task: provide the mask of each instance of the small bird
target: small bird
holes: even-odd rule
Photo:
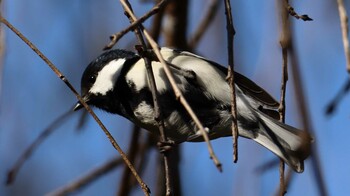
[[[159,134],[157,123],[154,117],[155,113],[152,96],[144,60],[136,53],[124,50],[116,49],[102,54],[90,63],[82,75],[81,84],[81,96],[86,103],[111,113],[120,115],[128,119],[137,125],[155,134]],[[171,67],[177,85],[207,131],[209,138],[214,139],[221,137],[231,136],[232,117],[231,112],[231,96],[229,84],[226,80],[227,68],[207,59],[189,52],[171,49],[163,47],[159,50],[165,60]],[[303,162],[309,154],[311,138],[307,133],[278,121],[278,114],[276,110],[279,106],[278,102],[262,88],[241,74],[234,72],[235,82],[237,110],[238,131],[240,136],[253,140],[270,150],[285,161],[291,168],[300,173],[304,170]],[[154,74],[160,107],[162,111],[166,136],[175,143],[204,141],[195,124],[182,105],[176,100],[175,95],[162,66],[160,62],[153,60],[152,67]],[[82,104],[78,102],[74,110],[82,109]]]

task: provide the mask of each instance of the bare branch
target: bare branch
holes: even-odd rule
[[[190,9],[189,8],[190,0],[177,0],[169,2],[169,3],[164,10],[164,16],[162,24],[173,24],[171,25],[165,25],[162,27],[162,31],[164,39],[164,45],[168,47],[181,49],[188,50],[187,34],[189,17],[188,17]],[[173,195],[182,196],[182,185],[180,181],[182,173],[180,170],[181,145],[177,145],[172,148],[170,159],[171,164],[171,168],[173,188]],[[195,72],[189,69],[185,69],[181,68],[174,64],[168,63],[168,65],[176,71],[176,73],[180,74],[187,79],[191,80],[195,80],[196,76]],[[165,193],[160,186],[157,190],[157,195],[164,195],[159,193]],[[152,30],[151,32],[152,37],[156,40],[154,36]],[[159,176],[159,178],[164,178],[164,174],[163,177]],[[154,58],[157,60],[159,58]]]
[[[162,6],[161,9],[159,9],[158,13],[154,16],[151,27],[150,28],[150,33],[153,38],[153,39],[158,40],[160,36],[162,28],[162,24],[164,15],[165,6]]]
[[[233,161],[236,163],[238,160],[238,133],[237,114],[236,97],[234,77],[234,39],[235,31],[232,18],[231,7],[230,2],[229,0],[225,0],[225,10],[227,26],[228,52],[228,74],[227,78],[229,82],[231,91],[231,104],[232,122],[232,126],[233,146],[234,152]]]
[[[32,49],[52,70],[68,87],[70,89],[80,102],[85,108],[92,116],[104,132],[105,134],[108,138],[113,146],[120,154],[125,163],[130,169],[142,188],[143,192],[144,190],[145,195],[149,195],[150,191],[146,184],[143,181],[137,173],[133,166],[130,162],[125,154],[120,147],[116,141],[101,121],[88,105],[85,102],[79,94],[67,79],[56,67],[44,54],[25,37],[15,28],[4,18],[0,15],[1,22],[3,23],[10,29]]]
[[[348,18],[344,3],[344,1],[342,0],[337,0],[339,13],[340,17],[341,27],[342,31],[343,43],[345,55],[346,61],[346,67],[349,74],[350,74],[350,54],[349,39],[348,20]]]
[[[2,94],[3,78],[2,80],[3,76],[3,59],[5,51],[5,42],[4,29],[2,25],[0,25],[0,98],[2,97],[1,94]],[[1,0],[0,1],[0,15],[3,13],[1,13],[2,11]]]
[[[112,48],[125,34],[132,30],[134,30],[137,26],[141,24],[148,19],[148,18],[157,13],[168,3],[168,0],[162,0],[157,4],[148,12],[137,20],[133,21],[128,27],[121,31],[110,36],[111,42],[103,48],[103,50],[107,50]]]
[[[284,180],[285,187],[282,189],[284,190],[283,195],[285,195],[286,194],[292,178],[293,176],[293,171],[292,169],[288,169],[287,172],[287,173]],[[273,195],[280,196],[281,196],[281,189],[278,189],[276,193]]]
[[[71,109],[64,113],[55,120],[45,129],[44,130],[24,152],[16,162],[10,171],[8,172],[6,184],[8,184],[8,185],[13,183],[16,177],[18,172],[26,160],[30,158],[30,157],[42,142],[61,125],[62,125],[65,120],[68,119],[73,112],[73,110]]]
[[[156,147],[156,145],[158,138],[155,138],[155,135],[148,133],[147,132],[147,136],[144,141],[140,146],[138,152],[139,155],[138,158],[136,167],[140,174],[143,174],[146,167],[147,167],[147,163],[149,163],[149,161],[148,161],[150,157],[148,156],[151,149]],[[131,184],[134,185],[138,184],[137,183],[134,178],[131,179]]]
[[[47,195],[52,196],[64,196],[78,191],[85,187],[104,175],[108,173],[123,163],[123,158],[122,160],[120,157],[112,159],[103,165],[89,172],[88,174],[81,177],[75,181],[71,183],[70,183],[66,186],[60,188],[47,194]]]
[[[291,36],[289,25],[290,27],[290,25],[288,17],[288,12],[286,8],[287,5],[288,7],[288,1],[284,1],[281,3],[277,0],[280,10],[282,26],[280,37],[280,43],[282,51],[282,61],[283,59],[282,68],[281,90],[280,99],[280,104],[278,110],[280,118],[280,121],[284,123],[285,121],[285,115],[286,107],[285,100],[286,90],[286,86],[288,79],[288,51],[290,46]],[[286,193],[286,187],[284,175],[285,168],[285,164],[283,160],[281,158],[280,161],[280,167],[279,165],[280,178],[279,195],[282,196]]]
[[[128,156],[130,161],[135,164],[135,160],[138,153],[139,147],[139,143],[138,141],[140,133],[140,129],[138,126],[134,125],[133,124],[132,136],[129,143]],[[131,188],[131,182],[130,178],[132,174],[131,174],[130,170],[126,167],[124,167],[124,169],[121,180],[120,188],[117,195],[123,196],[128,195],[130,194]]]
[[[187,38],[187,34],[188,12],[188,0],[177,0],[170,3],[169,3],[165,10],[166,15],[165,16],[165,22],[172,25],[165,25],[165,28],[163,28],[164,35],[164,39],[166,44],[166,46],[176,46],[176,48],[183,49],[187,49],[188,47]]]
[[[79,120],[76,127],[78,131],[79,130],[85,125],[85,124],[88,118],[87,118],[89,113],[85,110],[84,109],[79,118]]]
[[[304,89],[303,82],[301,77],[299,63],[296,54],[294,50],[293,41],[291,41],[291,45],[289,50],[291,58],[291,65],[294,84],[295,91],[298,98],[298,106],[300,111],[302,123],[304,126],[306,131],[308,131],[311,135],[315,135],[312,125],[308,109],[308,105],[306,102],[306,97],[304,93]],[[314,178],[316,181],[320,194],[320,195],[324,196],[328,195],[327,187],[323,177],[323,174],[321,168],[319,155],[316,148],[316,144],[310,144],[305,143],[301,148],[309,149],[309,145],[311,145],[311,157],[312,168],[314,171]],[[307,137],[309,136],[304,136]]]
[[[206,13],[206,14],[200,23],[198,27],[194,33],[189,41],[189,46],[190,50],[193,50],[198,44],[200,40],[204,34],[208,29],[208,27],[212,22],[217,12],[221,2],[220,0],[211,0],[210,4]]]
[[[326,114],[329,115],[333,114],[336,109],[338,106],[340,102],[350,90],[350,78],[347,78],[347,79],[343,87],[342,88],[336,95],[328,105],[326,110]]]
[[[153,99],[154,108],[155,114],[155,119],[157,123],[159,130],[161,138],[161,142],[164,144],[169,143],[169,141],[165,134],[163,117],[162,115],[160,106],[158,102],[158,92],[156,86],[155,80],[151,64],[151,60],[146,56],[143,57],[144,60],[147,72],[148,79],[150,83],[151,91]],[[173,191],[172,190],[172,184],[170,171],[169,166],[170,162],[169,161],[168,152],[166,151],[163,153],[166,179],[166,195],[171,195]],[[137,19],[130,16],[134,14],[133,13],[130,3],[126,0],[120,0],[121,3],[130,22],[133,22]],[[138,30],[142,28],[142,26],[140,23],[139,27],[134,30],[136,36],[140,43],[141,43],[142,51],[146,51],[147,47],[142,35],[140,31]]]
[[[288,0],[285,0],[285,4],[286,8],[287,9],[289,14],[297,19],[302,19],[304,21],[312,21],[314,20],[307,15],[306,14],[302,15],[298,15],[295,11],[293,7],[288,3]]]

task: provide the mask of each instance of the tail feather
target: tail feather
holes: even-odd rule
[[[311,138],[306,132],[299,130],[293,127],[282,123],[274,119],[259,111],[256,111],[260,119],[260,128],[259,133],[257,137],[252,139],[270,150],[281,158],[291,167],[297,172],[300,173],[304,171],[304,165],[303,161],[306,159],[310,152],[310,148]]]

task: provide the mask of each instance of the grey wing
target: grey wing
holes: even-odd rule
[[[256,83],[239,73],[235,72],[235,83],[243,92],[246,95],[253,100],[258,103],[255,107],[263,112],[268,115],[276,119],[279,119],[279,114],[276,110],[279,106],[279,102],[276,101],[271,95],[258,85]],[[193,54],[189,52],[180,51],[174,51],[179,53],[177,54],[179,55],[183,55],[187,56],[201,59],[207,62],[219,70],[222,74],[226,75],[228,70],[224,67],[219,64],[209,60],[197,55]]]
[[[277,109],[279,105],[279,103],[269,94],[262,88],[252,81],[246,77],[236,72],[235,73],[235,81],[236,85],[238,85],[243,92],[249,96],[262,104],[262,105],[267,107],[271,109]]]
[[[270,109],[277,109],[279,105],[279,102],[278,102],[268,93],[262,88],[254,82],[246,77],[239,73],[235,72],[235,82],[238,87],[247,95],[259,102],[264,106]],[[189,52],[181,52],[182,55],[192,56],[206,61],[217,68],[218,69],[225,74],[227,74],[228,70],[224,67],[217,63],[209,60],[197,55],[193,54]]]

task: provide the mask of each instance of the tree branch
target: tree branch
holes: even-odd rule
[[[280,10],[282,26],[280,37],[280,43],[282,51],[282,61],[283,59],[282,68],[281,90],[280,99],[280,104],[278,110],[280,118],[280,120],[283,124],[285,121],[285,113],[286,107],[285,100],[286,90],[286,86],[288,78],[288,52],[290,45],[291,37],[290,30],[289,25],[290,27],[288,16],[288,12],[286,8],[288,4],[288,0],[284,1],[281,3],[277,0]],[[286,187],[284,175],[285,168],[285,164],[283,160],[281,158],[280,161],[280,167],[279,165],[280,178],[279,195],[282,196],[286,193]]]
[[[301,117],[302,123],[307,131],[311,134],[309,135],[315,135],[312,125],[306,101],[306,97],[304,93],[304,89],[303,82],[301,77],[299,63],[296,54],[294,50],[293,42],[291,39],[291,44],[290,48],[289,53],[291,57],[291,65],[293,76],[294,86],[296,93],[296,97],[298,97],[298,106],[300,110]],[[302,148],[305,147],[304,149],[308,149],[308,146],[311,145],[311,156],[312,169],[314,170],[314,178],[316,181],[318,188],[320,192],[320,195],[324,196],[328,195],[327,187],[325,182],[321,168],[319,157],[315,144],[303,144]],[[301,135],[307,137],[309,136]]]
[[[330,115],[333,114],[336,109],[341,101],[350,90],[350,78],[347,78],[347,79],[341,90],[339,91],[338,92],[335,96],[327,106],[326,111],[326,115]]]
[[[183,49],[187,49],[188,47],[187,39],[188,7],[188,0],[176,0],[168,4],[165,11],[166,15],[165,16],[165,20],[168,25],[165,25],[165,28],[163,28],[164,35],[164,39],[167,46],[176,46],[176,48]]]
[[[81,177],[75,181],[71,183],[70,183],[66,186],[59,188],[58,189],[47,194],[47,195],[52,196],[63,196],[76,192],[80,190],[99,178],[108,173],[115,168],[123,163],[123,158],[122,160],[120,157],[112,159],[103,165],[89,172],[88,174]]]
[[[110,141],[113,146],[120,154],[126,165],[128,166],[139,183],[141,187],[145,194],[145,195],[149,195],[150,191],[146,184],[143,181],[137,173],[133,166],[130,162],[127,157],[113,137],[101,121],[93,111],[86,103],[75,89],[68,80],[56,67],[44,54],[25,37],[15,28],[4,18],[0,15],[1,22],[3,23],[10,29],[32,49],[53,71],[68,87],[77,98],[80,102],[85,108],[92,116],[104,132],[107,137]]]
[[[238,132],[237,115],[236,96],[236,92],[234,78],[234,39],[235,31],[232,18],[231,7],[230,2],[229,0],[225,0],[225,10],[227,26],[228,52],[228,74],[227,78],[229,82],[231,91],[231,103],[232,123],[232,127],[233,145],[234,153],[233,160],[235,164],[238,160]]]
[[[162,24],[166,24],[162,27],[162,29],[164,40],[164,45],[168,47],[181,49],[188,50],[187,36],[188,24],[189,4],[189,0],[178,0],[176,1],[171,1],[164,10],[164,16]],[[170,157],[171,164],[171,168],[173,183],[173,194],[178,196],[182,195],[181,173],[180,168],[181,150],[182,145],[177,145],[172,148],[172,153]],[[177,66],[173,64],[169,63],[168,65],[176,71],[176,73],[180,74],[187,79],[191,80],[195,80],[195,74],[192,70],[188,69],[184,69]],[[159,187],[157,191],[157,195],[164,195],[159,193],[164,193],[163,188]],[[164,176],[159,175],[159,181],[164,180]],[[151,31],[152,37],[156,40],[153,32]],[[171,25],[165,25],[170,23]]]
[[[156,86],[155,80],[151,64],[151,60],[146,56],[143,56],[147,72],[148,80],[150,84],[151,91],[153,99],[154,109],[155,114],[155,119],[157,123],[159,130],[161,139],[161,143],[165,144],[169,143],[168,139],[165,134],[164,123],[162,114],[160,106],[158,102],[158,92]],[[170,171],[169,167],[170,161],[169,163],[168,150],[163,153],[164,160],[166,180],[166,194],[167,196],[171,195],[173,191],[172,188],[172,183]],[[124,9],[126,14],[130,21],[131,22],[137,21],[137,19],[132,17],[133,13],[132,7],[131,7],[130,3],[126,0],[120,0],[121,3]],[[139,29],[141,29],[143,25],[139,24],[139,27],[134,30],[136,36],[142,46],[142,50],[145,51],[147,50],[147,47],[142,35]]]
[[[64,121],[70,117],[73,112],[72,108],[57,118],[45,129],[41,133],[28,148],[27,148],[16,162],[12,168],[8,172],[6,184],[9,185],[13,183],[16,178],[18,172],[24,163],[34,152],[43,141],[61,125],[62,125]]]
[[[136,28],[150,17],[157,13],[167,4],[169,0],[162,0],[157,4],[148,12],[137,20],[133,21],[129,26],[121,31],[110,36],[111,42],[104,47],[103,50],[107,50],[112,48],[124,35],[130,31],[135,29]]]
[[[215,16],[216,15],[221,2],[220,0],[211,0],[211,1],[205,16],[204,17],[201,21],[199,25],[189,41],[189,49],[192,50],[197,47],[198,44],[200,40],[204,34],[208,29],[209,26],[212,22]]]
[[[348,19],[347,13],[345,8],[344,1],[342,0],[337,0],[339,13],[340,17],[341,26],[342,32],[343,43],[345,56],[346,60],[346,67],[349,74],[350,74],[350,55],[349,38]]]
[[[306,14],[302,15],[297,14],[294,9],[288,2],[288,0],[284,0],[285,6],[289,14],[297,19],[302,19],[304,21],[312,21],[314,20],[307,15]]]
[[[138,153],[139,147],[139,143],[138,141],[140,133],[140,129],[138,126],[134,125],[133,124],[132,136],[129,143],[128,156],[129,160],[134,164],[135,164],[135,160]],[[123,173],[122,175],[120,188],[117,195],[123,196],[128,195],[129,195],[131,190],[132,186],[130,178],[132,174],[131,174],[130,170],[126,167],[124,167]]]

